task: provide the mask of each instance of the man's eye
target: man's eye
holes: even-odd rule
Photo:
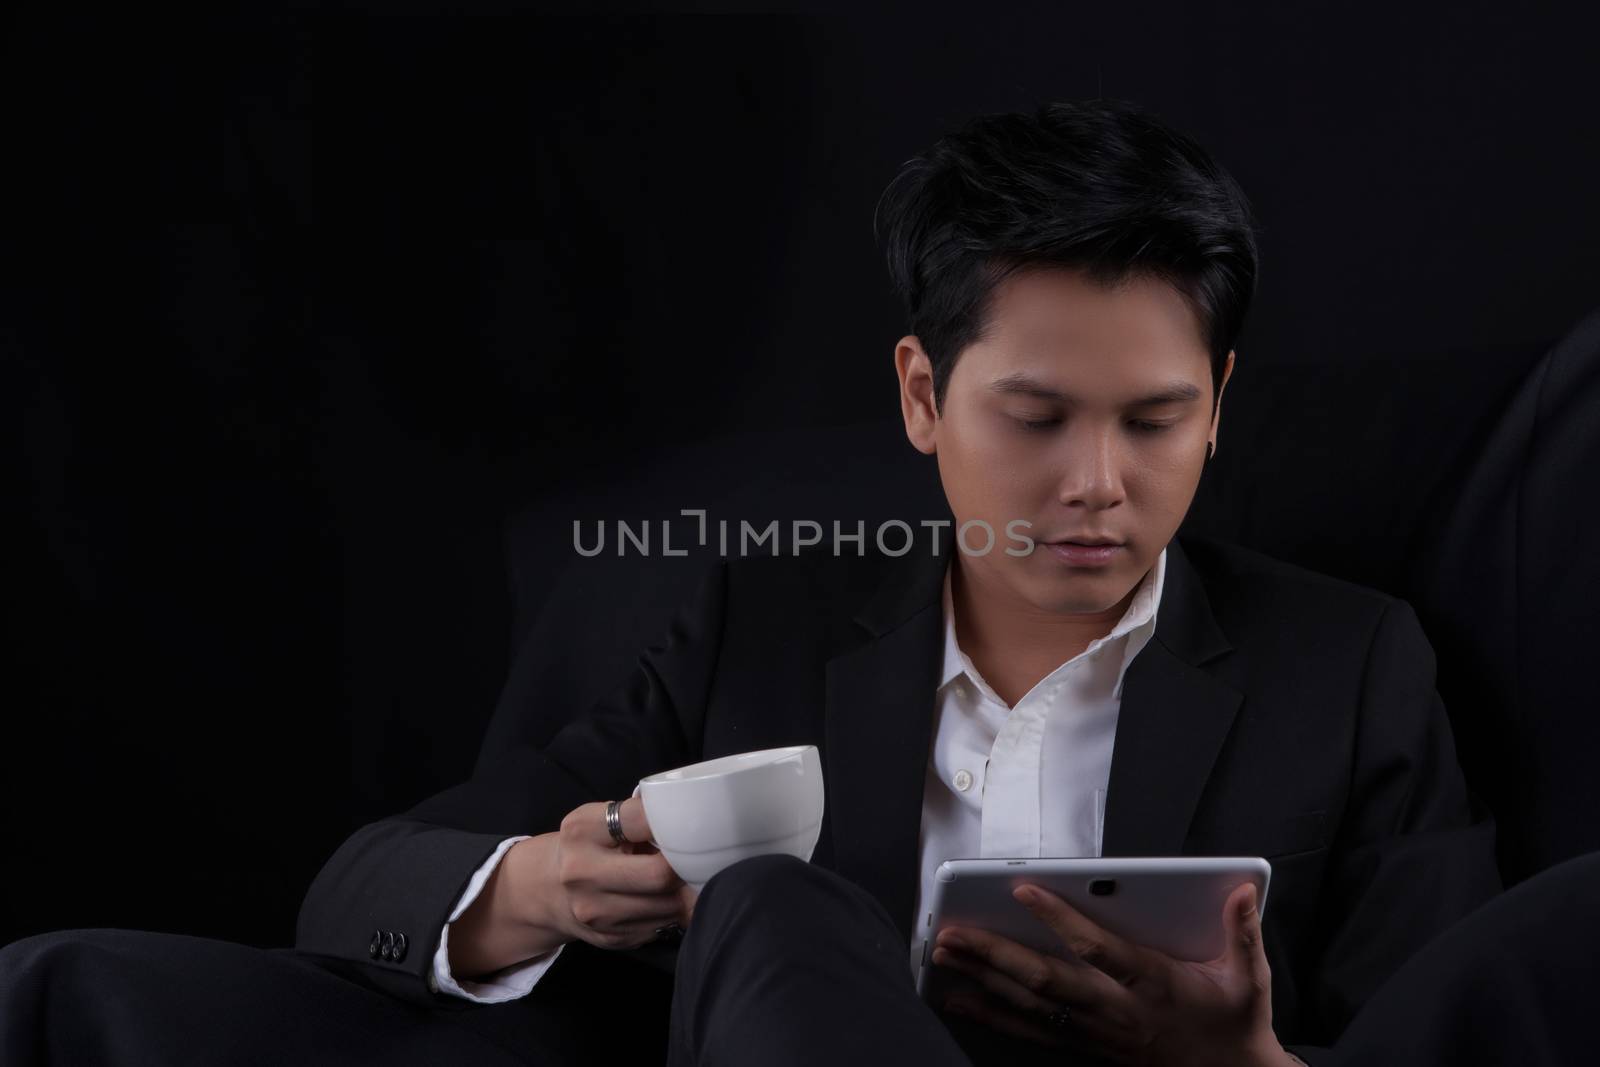
[[[1039,418],[1030,418],[1014,415],[1014,419],[1020,428],[1026,431],[1042,431],[1060,424],[1060,419],[1055,417]],[[1173,422],[1161,423],[1144,420],[1134,420],[1129,424],[1138,432],[1144,434],[1152,434],[1162,432],[1172,428]]]
[[[1021,429],[1028,431],[1042,431],[1058,424],[1060,420],[1054,417],[1032,419],[1018,416],[1015,420]]]

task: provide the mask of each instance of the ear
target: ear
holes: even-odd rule
[[[939,417],[934,402],[931,363],[915,335],[907,335],[900,340],[895,351],[895,365],[899,381],[902,412],[908,439],[920,452],[932,455],[936,450],[936,429]]]
[[[1231,349],[1227,356],[1221,381],[1219,385],[1215,408],[1211,422],[1209,437],[1213,443],[1217,440],[1221,411],[1221,405],[1226,386],[1234,367],[1236,352]]]

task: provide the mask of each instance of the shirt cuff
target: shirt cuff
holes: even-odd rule
[[[448,938],[450,925],[471,905],[509,848],[532,835],[521,835],[507,838],[472,876],[442,930],[429,975],[429,986],[435,993],[443,993],[480,1003],[499,1003],[526,996],[559,956],[564,945],[544,954],[500,970],[479,980],[458,979],[451,973],[448,955]]]

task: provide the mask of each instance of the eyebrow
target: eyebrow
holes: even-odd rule
[[[1075,398],[1022,373],[1014,373],[997,379],[989,385],[993,391],[1004,394],[1023,394],[1070,404],[1075,403]],[[1133,400],[1128,406],[1133,407],[1157,406],[1161,404],[1192,401],[1201,398],[1200,390],[1190,382],[1175,380],[1155,392]]]

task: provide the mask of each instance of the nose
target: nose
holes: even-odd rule
[[[1094,511],[1114,506],[1122,500],[1123,492],[1121,475],[1122,459],[1115,431],[1084,427],[1084,432],[1066,435],[1063,441],[1063,454],[1059,462],[1060,476],[1057,490],[1058,502],[1068,506],[1080,505]]]

